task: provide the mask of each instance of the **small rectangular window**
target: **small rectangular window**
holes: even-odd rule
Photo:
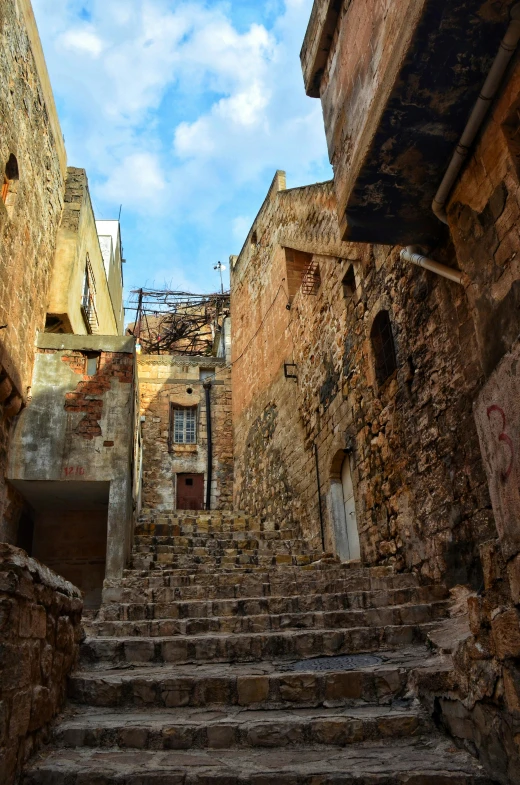
[[[87,361],[86,376],[94,376],[97,374],[98,362],[98,358],[97,354],[92,356],[87,356]]]
[[[170,410],[170,431],[169,446],[171,450],[172,444],[197,444],[197,407],[186,408],[178,407],[172,404]]]

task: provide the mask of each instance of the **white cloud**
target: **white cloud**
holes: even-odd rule
[[[94,57],[99,57],[104,49],[104,44],[100,37],[96,34],[94,30],[87,27],[79,29],[70,29],[61,36],[61,43],[65,49],[86,53]]]
[[[166,182],[158,158],[149,152],[135,152],[125,158],[110,171],[107,180],[100,188],[101,195],[106,199],[115,203],[119,202],[140,212],[147,213],[156,209],[166,188]]]
[[[280,14],[270,29],[259,23],[240,28],[233,23],[233,3],[208,0],[89,0],[89,21],[81,21],[82,0],[33,0],[52,80],[62,115],[70,163],[87,168],[94,200],[100,215],[113,214],[121,202],[138,217],[140,229],[153,216],[167,225],[169,232],[161,232],[160,255],[190,258],[189,279],[195,258],[225,258],[241,246],[249,227],[249,217],[260,205],[241,204],[248,194],[266,186],[277,168],[286,169],[291,183],[310,181],[319,170],[319,180],[329,176],[325,163],[326,152],[320,103],[305,97],[298,56],[313,0],[272,0],[271,8]],[[221,216],[227,215],[227,247],[216,250],[206,238],[225,235]],[[193,225],[200,234],[197,252],[193,247]],[[184,239],[190,225],[190,243]]]

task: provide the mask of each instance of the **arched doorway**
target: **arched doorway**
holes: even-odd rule
[[[360,542],[356,514],[354,493],[351,470],[351,462],[350,455],[346,455],[342,465],[341,476],[341,480],[343,499],[348,554],[346,560],[360,559]]]
[[[335,552],[341,561],[355,560],[360,558],[360,542],[357,524],[354,491],[351,467],[351,455],[341,448],[336,454],[331,465],[331,480],[328,498],[328,506],[334,537]]]

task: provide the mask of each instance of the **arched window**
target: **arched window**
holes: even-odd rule
[[[16,182],[19,178],[19,173],[17,160],[15,156],[11,154],[5,168],[1,194],[2,201],[7,204],[9,195],[14,192]]]
[[[371,331],[371,341],[374,353],[377,384],[382,385],[393,374],[397,367],[394,341],[390,319],[389,315],[387,311],[380,311],[374,320]]]

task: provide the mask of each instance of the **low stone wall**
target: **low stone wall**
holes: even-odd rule
[[[50,722],[61,709],[66,693],[66,677],[76,664],[81,634],[82,599],[79,590],[19,549],[2,543],[0,551],[0,782],[10,785],[17,782],[23,764],[47,738]]]

